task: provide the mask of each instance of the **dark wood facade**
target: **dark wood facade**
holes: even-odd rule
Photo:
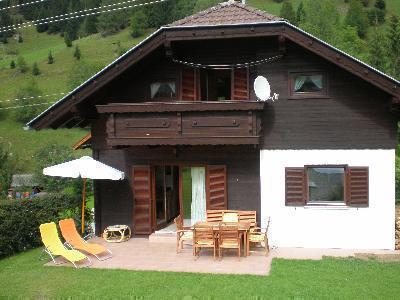
[[[92,146],[95,156],[100,160],[122,170],[129,176],[123,183],[106,182],[96,183],[96,225],[99,233],[108,225],[118,223],[128,224],[136,228],[138,233],[149,233],[154,230],[148,222],[152,213],[148,203],[151,193],[145,178],[134,179],[132,166],[141,166],[140,172],[149,172],[151,166],[168,164],[173,165],[201,165],[210,166],[209,171],[225,168],[227,208],[232,209],[256,210],[260,217],[260,188],[259,149],[395,149],[397,142],[396,116],[390,112],[392,96],[312,52],[290,41],[285,41],[283,58],[270,63],[232,71],[232,93],[232,97],[242,101],[218,102],[201,102],[200,70],[190,69],[186,66],[174,63],[166,55],[164,47],[159,48],[144,60],[115,79],[93,96],[99,113],[92,111]],[[210,62],[210,49],[215,49],[214,60],[223,62],[256,60],[282,53],[282,48],[277,37],[263,38],[245,38],[228,41],[210,41],[210,47],[203,47],[207,41],[176,42],[172,44],[173,53],[182,60],[202,62]],[[326,74],[327,96],[312,98],[291,98],[289,80],[291,72],[304,72],[317,71]],[[177,86],[176,97],[170,102],[151,103],[149,84],[161,80],[173,80]],[[278,101],[265,103],[254,102],[256,98],[253,89],[253,81],[258,74],[267,77],[273,91],[280,94]],[[213,193],[211,186],[207,184],[207,194]],[[215,202],[222,196],[217,193]]]

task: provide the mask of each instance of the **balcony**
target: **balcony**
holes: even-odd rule
[[[130,103],[116,103],[96,106],[98,113],[107,115],[106,131],[107,135],[107,143],[111,146],[159,145],[258,145],[260,141],[260,135],[262,127],[261,117],[265,102],[245,101],[192,102],[174,102],[162,103],[158,102]]]

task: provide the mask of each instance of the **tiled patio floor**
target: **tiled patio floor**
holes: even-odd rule
[[[213,260],[212,250],[203,250],[199,259],[195,260],[193,258],[191,245],[185,245],[184,250],[177,255],[175,245],[175,237],[161,242],[154,241],[150,241],[146,238],[133,238],[126,242],[120,243],[107,243],[103,239],[96,237],[91,242],[102,244],[113,252],[113,257],[105,261],[99,261],[93,257],[91,268],[142,270],[181,272],[230,274],[239,274],[268,275],[270,271],[271,262],[273,258],[298,259],[322,259],[323,256],[344,257],[354,256],[359,253],[382,254],[400,256],[400,251],[380,250],[369,250],[317,249],[293,248],[282,248],[272,249],[267,257],[262,249],[257,249],[251,252],[250,257],[242,257],[239,261],[235,251],[225,252],[222,260]],[[47,265],[54,265],[51,262]]]

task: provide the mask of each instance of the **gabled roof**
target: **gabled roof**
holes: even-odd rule
[[[183,26],[206,25],[238,24],[252,23],[274,21],[282,20],[281,18],[245,5],[235,1],[227,1],[219,4],[215,6],[167,25],[168,26]]]
[[[162,27],[97,73],[47,109],[28,123],[27,126],[39,129],[51,127],[57,128],[56,120],[64,114],[71,112],[71,108],[87,99],[88,95],[92,94],[155,49],[161,46],[167,41],[172,41],[179,35],[178,39],[190,40],[196,38],[195,31],[201,33],[200,39],[205,37],[216,38],[223,33],[224,38],[239,36],[264,36],[279,35],[295,42],[322,57],[361,78],[393,96],[393,103],[400,104],[400,82],[384,73],[357,59],[308,33],[284,20],[273,20],[275,17],[238,3],[230,2],[220,4],[214,7],[166,26]],[[228,17],[224,17],[226,23],[221,24],[211,20],[210,16],[213,15],[217,18],[221,11],[229,11]],[[231,9],[249,16],[248,22],[245,17],[237,18],[234,23],[229,23],[233,17]],[[196,20],[204,18],[209,20],[209,23],[196,25]],[[258,18],[264,15],[264,20]],[[71,119],[71,123],[75,122]]]

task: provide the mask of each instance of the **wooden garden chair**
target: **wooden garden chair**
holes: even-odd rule
[[[183,217],[180,215],[174,219],[174,223],[176,224],[177,230],[177,239],[176,250],[178,254],[179,252],[179,251],[183,249],[183,242],[186,241],[193,241],[193,230],[189,227],[185,227],[184,224]]]
[[[263,228],[255,227],[250,230],[248,238],[249,240],[249,244],[260,244],[260,245],[264,244],[264,248],[267,256],[269,251],[268,236],[268,231],[270,223],[270,216],[267,220],[267,224],[266,228]]]
[[[223,212],[222,215],[222,222],[227,223],[238,223],[239,221],[239,216],[238,212]]]
[[[200,256],[199,255],[200,251],[202,248],[213,248],[213,257],[215,261],[216,255],[216,240],[214,234],[213,225],[204,223],[202,224],[197,224],[194,226],[193,239],[193,254],[195,259]]]
[[[75,223],[73,219],[65,219],[59,221],[59,226],[63,237],[66,242],[67,246],[72,249],[76,249],[92,255],[96,257],[100,261],[108,259],[112,257],[112,253],[110,250],[99,244],[92,243],[88,243],[86,240],[81,237],[76,229]]]
[[[220,225],[219,236],[219,240],[218,244],[219,248],[219,253],[220,259],[222,259],[223,249],[237,249],[238,257],[240,261],[241,251],[241,236],[239,230],[238,225],[233,223],[223,223]]]

